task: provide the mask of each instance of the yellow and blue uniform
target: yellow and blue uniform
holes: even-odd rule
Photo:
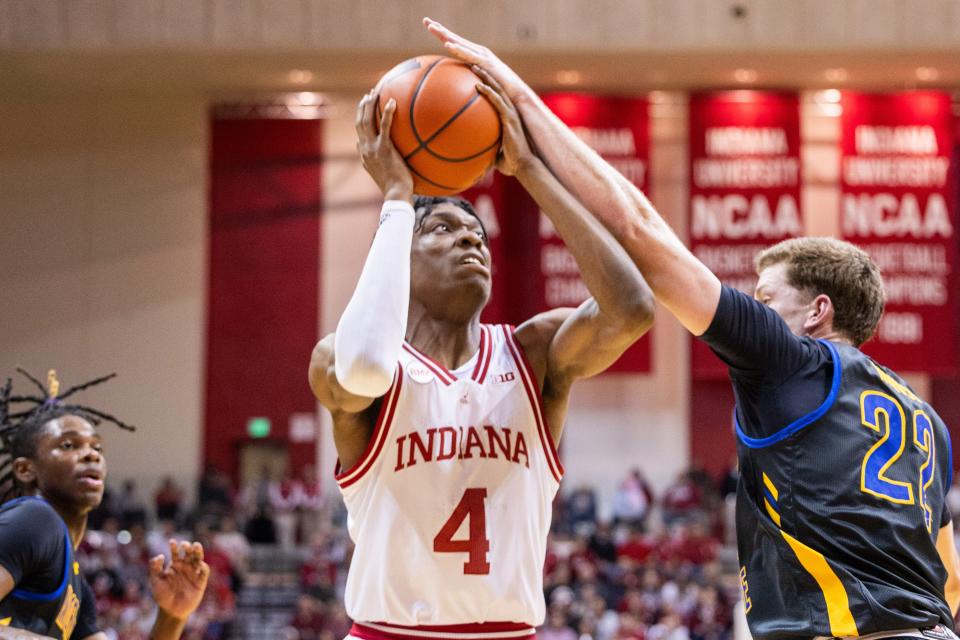
[[[0,505],[0,563],[12,576],[17,587],[0,602],[0,625],[22,629],[60,640],[82,639],[97,633],[95,605],[91,591],[82,576],[74,557],[70,535],[64,522],[52,507],[41,497],[24,497]]]
[[[767,639],[853,636],[911,628],[924,629],[942,624],[953,630],[953,618],[943,596],[947,575],[935,545],[940,528],[951,522],[944,498],[953,478],[949,432],[937,414],[902,379],[852,346],[794,336],[776,313],[742,293],[724,287],[717,316],[703,338],[728,364],[738,405],[734,417],[741,472],[737,504],[738,549],[747,618],[753,637]]]

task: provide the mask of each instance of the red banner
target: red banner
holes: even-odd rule
[[[562,93],[543,95],[543,100],[551,110],[583,140],[635,185],[649,195],[649,132],[648,101],[642,98],[613,97]],[[590,296],[572,256],[546,216],[540,213],[537,233],[539,238],[540,258],[538,273],[541,284],[540,310],[577,306]],[[613,372],[649,372],[651,368],[651,335],[647,333],[607,370]],[[534,205],[533,214],[538,213]]]
[[[847,93],[842,98],[841,236],[867,250],[879,265],[884,277],[888,305],[875,338],[866,344],[865,351],[886,365],[899,370],[947,373],[954,371],[957,363],[957,325],[955,281],[956,169],[950,164],[953,151],[953,127],[950,96],[930,90],[887,95]]]
[[[801,180],[799,102],[796,94],[750,91],[731,91],[691,95],[689,109],[690,210],[689,231],[691,251],[725,283],[753,295],[756,279],[754,259],[759,250],[782,240],[803,234],[803,220],[800,205]],[[695,377],[708,378],[726,375],[726,366],[699,340],[694,339],[691,348],[692,372]]]

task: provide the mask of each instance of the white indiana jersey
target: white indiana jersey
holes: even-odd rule
[[[411,626],[508,622],[541,625],[545,616],[542,574],[554,499],[563,471],[545,420],[539,386],[510,326],[482,325],[479,353],[453,373],[405,343],[394,382],[383,400],[378,420],[366,452],[351,470],[336,476],[348,510],[348,528],[356,547],[348,575],[345,598],[347,612],[354,621]]]

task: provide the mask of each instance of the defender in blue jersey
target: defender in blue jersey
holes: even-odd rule
[[[100,411],[67,400],[75,392],[114,377],[110,375],[59,393],[59,384],[51,371],[47,387],[21,370],[38,387],[38,395],[12,396],[10,379],[0,390],[0,493],[6,501],[0,504],[0,639],[55,638],[59,640],[106,640],[107,635],[98,630],[94,597],[73,554],[84,535],[88,513],[101,502],[107,468],[100,437],[93,425],[105,419],[125,428],[133,428]],[[155,640],[173,640],[180,637],[187,619],[201,600],[209,573],[200,544],[170,541],[172,561],[165,567],[163,555],[151,559],[149,569],[151,586],[159,612],[150,637]]]
[[[874,332],[883,310],[883,293],[879,271],[866,254],[848,243],[822,238],[794,239],[766,251],[760,258],[756,300],[728,288],[684,246],[644,195],[569,130],[519,77],[493,53],[426,18],[426,28],[444,44],[447,53],[475,66],[501,85],[518,110],[534,146],[560,181],[611,231],[637,264],[659,301],[694,335],[702,336],[729,365],[737,400],[737,439],[742,471],[738,497],[738,542],[747,617],[754,638],[764,639],[861,636],[954,638],[952,617],[960,601],[957,554],[944,496],[950,483],[951,457],[948,432],[934,411],[903,380],[858,350]]]

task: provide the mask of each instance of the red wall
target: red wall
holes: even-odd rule
[[[309,355],[317,339],[319,304],[319,259],[321,188],[321,126],[318,120],[213,120],[211,128],[208,327],[207,331],[204,460],[236,476],[240,446],[247,441],[246,426],[249,417],[266,416],[273,422],[272,437],[286,440],[290,413],[315,413],[315,402],[306,380]],[[315,459],[315,443],[288,445],[293,470]]]

